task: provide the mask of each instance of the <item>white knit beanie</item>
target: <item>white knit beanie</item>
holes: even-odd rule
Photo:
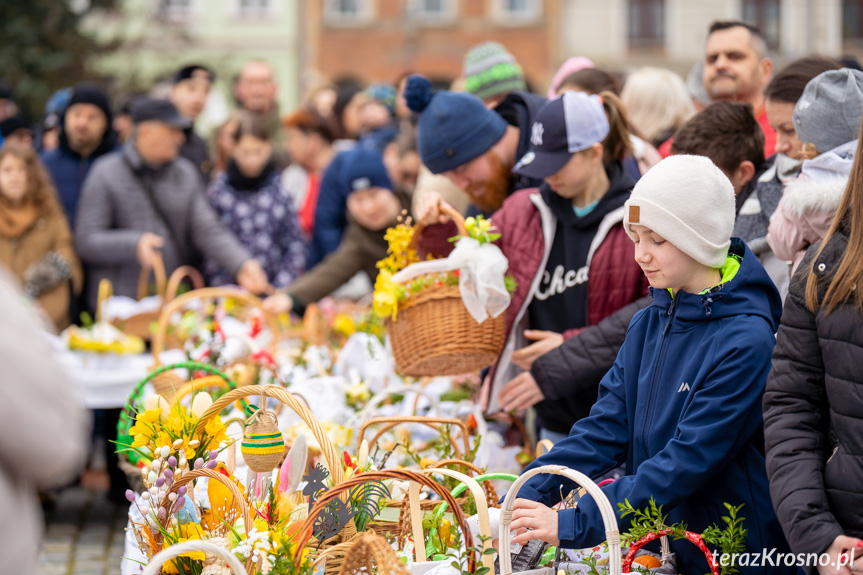
[[[675,155],[664,159],[649,170],[636,184],[624,210],[624,228],[632,236],[630,226],[634,224],[645,226],[697,261],[711,268],[721,268],[726,261],[735,218],[735,194],[732,184],[723,172],[706,157],[689,155]]]

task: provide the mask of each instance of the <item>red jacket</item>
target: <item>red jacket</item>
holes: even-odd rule
[[[503,350],[491,372],[493,390],[498,390],[521,370],[509,362],[512,352],[528,344],[522,332],[529,328],[527,311],[540,280],[553,242],[553,235],[556,228],[556,218],[536,188],[515,191],[492,217],[494,228],[502,235],[497,244],[509,261],[508,273],[516,279],[517,287],[506,313],[506,342]],[[648,282],[634,258],[634,244],[622,227],[623,211],[622,207],[607,215],[602,221],[588,256],[589,271],[588,288],[588,323],[594,325],[647,293]],[[420,239],[420,250],[440,257],[445,256],[453,247],[446,239],[458,234],[453,223],[428,227]],[[567,338],[576,335],[581,329],[571,329],[562,334]],[[493,392],[489,406],[490,411],[496,411],[496,398]]]

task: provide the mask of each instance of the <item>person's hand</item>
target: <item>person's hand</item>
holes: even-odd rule
[[[441,197],[437,192],[429,191],[424,194],[417,200],[415,212],[417,222],[427,226],[438,224],[444,224],[451,219],[440,211]]]
[[[507,383],[501,390],[499,394],[499,402],[503,411],[523,410],[536,404],[545,399],[545,396],[530,372],[526,371],[518,375]]]
[[[263,305],[266,311],[274,315],[277,315],[283,313],[288,313],[292,310],[293,304],[292,298],[285,293],[280,292],[266,298],[263,302]]]
[[[511,529],[518,534],[511,538],[513,543],[524,544],[531,540],[538,539],[555,546],[559,546],[558,527],[558,513],[541,503],[519,498],[515,500],[511,525]]]
[[[863,555],[863,542],[859,539],[846,536],[838,536],[824,553],[830,557],[830,562],[825,566],[820,565],[820,560],[817,570],[820,575],[852,575],[853,571],[861,569],[860,563],[856,560],[858,553]],[[855,569],[851,569],[852,565],[848,553],[853,549],[855,559],[854,563]]]
[[[548,352],[560,346],[563,342],[563,336],[555,332],[548,331],[526,330],[523,335],[529,340],[537,342],[516,351],[512,353],[512,363],[525,370],[529,370],[536,359]]]
[[[136,254],[137,260],[142,268],[151,269],[153,265],[155,253],[164,246],[164,239],[156,234],[145,232],[140,237],[138,241]]]
[[[237,274],[237,281],[240,286],[252,293],[256,294],[260,294],[268,292],[270,287],[266,274],[261,265],[258,261],[252,258],[244,262]]]

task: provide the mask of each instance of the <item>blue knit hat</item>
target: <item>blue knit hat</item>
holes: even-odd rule
[[[422,162],[433,173],[438,174],[452,170],[485,153],[504,136],[508,124],[500,115],[488,109],[478,97],[470,94],[445,91],[434,91],[429,81],[422,76],[414,75],[408,79],[404,93],[408,107],[419,115],[417,144]]]
[[[393,186],[383,161],[381,153],[375,150],[358,147],[344,153],[345,155],[341,174],[342,183],[345,197],[356,191],[372,188],[382,188],[393,191]]]
[[[366,89],[366,95],[372,100],[379,103],[387,108],[391,116],[395,116],[396,91],[392,86],[385,84],[373,84]]]

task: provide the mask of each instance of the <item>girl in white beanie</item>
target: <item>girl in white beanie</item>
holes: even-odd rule
[[[568,436],[528,467],[565,464],[596,480],[624,463],[627,475],[602,488],[614,507],[628,501],[635,509],[645,509],[653,498],[668,516],[668,524],[685,523],[692,532],[702,532],[711,525],[720,527],[724,504],[742,505],[743,527],[747,529],[745,553],[775,548],[780,553],[789,550],[771,503],[763,453],[761,402],[781,309],[779,294],[756,257],[740,239],[731,239],[735,209],[734,189],[726,176],[706,157],[679,155],[662,160],[638,182],[625,206],[624,227],[635,243],[635,258],[652,286],[653,303],[635,315],[614,365],[600,384],[599,398],[587,418],[576,422]],[[580,498],[577,509],[551,510],[574,486],[557,476],[538,476],[525,483],[516,502],[512,526],[521,532],[512,540],[520,544],[535,538],[566,548],[585,548],[600,544],[606,536],[598,505],[588,496]],[[676,558],[676,573],[696,573],[705,571],[705,557],[697,547],[684,540],[670,542]],[[796,573],[796,567],[742,568],[741,573]],[[630,518],[621,519],[619,529],[628,530]]]

